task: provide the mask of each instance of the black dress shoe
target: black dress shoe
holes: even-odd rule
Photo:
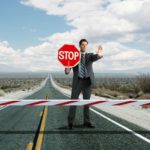
[[[73,129],[73,124],[69,124],[68,127],[69,129]]]
[[[84,127],[93,128],[95,128],[95,126],[90,123],[84,123]]]

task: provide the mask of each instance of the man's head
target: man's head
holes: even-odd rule
[[[87,48],[88,44],[88,41],[86,39],[82,39],[79,41],[79,45],[81,52],[85,52]]]

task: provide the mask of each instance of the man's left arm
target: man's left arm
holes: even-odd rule
[[[97,54],[92,53],[92,55],[90,57],[91,61],[97,61],[97,60],[102,58],[103,56],[103,49],[101,45],[99,45],[98,48],[97,52],[95,53]]]

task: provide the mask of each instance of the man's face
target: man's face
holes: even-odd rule
[[[85,52],[88,46],[88,43],[84,41],[85,42],[82,42],[80,46],[80,50],[83,52]]]

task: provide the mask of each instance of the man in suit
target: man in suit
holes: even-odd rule
[[[98,60],[103,57],[103,50],[101,46],[99,46],[96,54],[92,53],[88,53],[86,52],[88,44],[88,41],[85,39],[81,39],[79,42],[79,43],[81,58],[79,62],[76,66],[72,68],[73,69],[73,77],[72,84],[71,99],[78,99],[81,92],[82,92],[83,96],[83,99],[90,99],[91,95],[91,89],[94,84],[95,86],[95,79],[92,66],[93,62]],[[84,117],[84,121],[83,119],[84,125],[83,123],[84,127],[94,128],[94,126],[90,121],[90,113],[89,106],[84,106],[84,112],[83,110]],[[72,129],[73,127],[74,119],[75,121],[76,106],[70,106],[69,110],[68,121],[68,125],[69,129]],[[71,70],[71,68],[65,68],[65,73],[68,74],[69,74]]]

